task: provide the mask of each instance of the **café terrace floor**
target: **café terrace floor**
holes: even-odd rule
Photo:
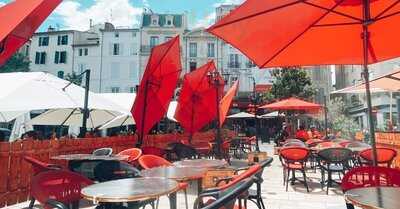
[[[289,185],[289,189],[287,193],[283,185],[282,170],[278,157],[275,154],[274,160],[270,167],[267,167],[263,174],[264,182],[262,188],[264,203],[268,209],[346,209],[345,203],[340,189],[336,187],[330,190],[328,196],[321,188],[319,182],[320,176],[320,172],[315,173],[311,170],[307,171],[308,182],[309,180],[310,193],[308,193],[303,185],[297,183],[293,186]],[[188,193],[189,209],[192,209],[196,196],[196,183],[192,183]],[[185,205],[183,193],[181,191],[178,195],[178,209],[185,209]],[[160,202],[159,209],[168,209],[169,207],[168,199],[165,197],[161,197]],[[23,203],[6,207],[6,209],[26,209],[28,205],[28,202]],[[273,155],[273,146],[268,144],[264,144],[260,147],[263,151],[267,151],[269,155]],[[90,209],[95,207],[89,203],[82,203],[84,204],[80,207]],[[248,206],[249,209],[256,209],[256,206],[249,201]],[[41,208],[37,203],[35,208]],[[149,205],[147,208],[151,208]]]

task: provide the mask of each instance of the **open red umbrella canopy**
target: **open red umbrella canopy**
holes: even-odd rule
[[[235,97],[236,94],[239,86],[239,81],[237,80],[234,84],[227,92],[223,98],[221,99],[220,106],[220,114],[219,118],[220,122],[220,127],[222,127],[228,113],[234,97]]]
[[[212,26],[208,31],[236,47],[256,63],[259,67],[296,66],[331,64],[364,64],[363,43],[363,34],[367,34],[368,43],[366,60],[369,64],[397,57],[400,55],[400,44],[398,40],[400,16],[400,2],[396,0],[267,0],[248,0],[242,5]]]
[[[182,69],[181,65],[179,37],[178,36],[164,43],[153,48],[149,59],[133,106],[131,112],[135,120],[137,128],[137,132],[142,140],[143,136],[148,133],[155,124],[162,119],[168,109],[169,104],[172,98]]]
[[[61,2],[63,0],[16,0],[0,8],[0,18],[1,22],[0,33],[0,66],[4,64],[19,48],[29,40],[32,35],[42,23],[50,14]]]
[[[198,131],[207,124],[214,120],[217,116],[217,111],[219,99],[216,97],[223,94],[224,81],[220,75],[218,78],[220,84],[218,90],[218,94],[215,86],[211,83],[208,75],[216,70],[215,63],[211,61],[192,72],[187,74],[184,76],[183,85],[178,101],[178,105],[176,110],[175,117],[186,131],[192,134]]]
[[[280,111],[296,110],[303,111],[317,111],[322,109],[321,105],[314,103],[309,102],[296,98],[293,97],[286,99],[273,103],[262,106],[259,108],[275,111],[279,110]]]

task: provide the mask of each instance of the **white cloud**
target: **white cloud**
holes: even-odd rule
[[[135,7],[129,3],[129,0],[95,0],[93,5],[87,8],[83,8],[81,4],[77,1],[69,0],[61,3],[61,5],[55,10],[55,14],[62,18],[63,24],[63,28],[68,29],[83,30],[87,30],[89,27],[90,19],[92,19],[94,24],[98,23],[109,22],[113,23],[116,26],[131,26],[139,24],[139,19],[142,12],[142,8]]]
[[[215,23],[216,18],[216,14],[217,13],[213,12],[203,17],[205,18],[198,19],[195,25],[196,28],[201,27],[207,28],[208,27]],[[222,5],[232,5],[230,4],[238,5],[242,4],[245,0],[222,0],[214,4],[213,5],[214,8],[218,7]]]
[[[1,2],[0,0],[0,7],[4,6],[5,5],[7,4],[5,2]]]
[[[196,23],[194,27],[197,28],[203,27],[206,28],[214,23],[216,19],[216,13],[214,12],[212,13],[211,13],[205,17],[201,19],[199,19]]]
[[[145,7],[149,8],[150,6],[149,2],[147,1],[149,0],[142,0],[142,2],[144,6]]]
[[[219,1],[220,2],[214,4],[214,7],[217,7],[221,5],[233,5],[231,4],[237,5],[241,4],[246,0],[223,0]]]

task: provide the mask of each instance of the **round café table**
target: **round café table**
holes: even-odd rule
[[[197,168],[206,168],[206,169],[223,167],[228,165],[228,164],[225,160],[221,160],[203,159],[194,159],[192,160],[186,160],[178,161],[174,163],[173,162],[174,166],[178,167]]]
[[[170,166],[166,167],[158,167],[141,171],[141,175],[144,177],[158,177],[172,179],[181,182],[197,181],[198,190],[199,194],[200,194],[202,186],[202,179],[207,170],[206,168],[191,168],[183,167]]]
[[[368,187],[366,188],[360,188],[348,190],[345,194],[346,200],[356,206],[360,207],[364,209],[400,209],[400,202],[398,199],[400,196],[400,188],[392,187]]]
[[[179,188],[178,182],[170,179],[162,178],[129,178],[127,179],[115,180],[96,184],[86,187],[81,190],[81,194],[84,199],[91,201],[95,204],[125,203],[129,203],[154,199],[158,198],[165,195],[168,195],[170,199],[170,209],[177,209],[176,198],[176,193]],[[137,203],[137,207],[130,205],[130,208],[138,208],[143,206]]]

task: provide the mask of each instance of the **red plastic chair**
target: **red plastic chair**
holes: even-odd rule
[[[138,160],[140,166],[145,169],[149,169],[159,167],[165,166],[165,167],[169,166],[173,166],[173,164],[167,160],[161,157],[154,155],[142,155]],[[187,191],[188,183],[184,182],[180,183],[179,184],[179,188],[180,190],[184,190],[185,197],[186,209],[188,209]],[[159,201],[157,199],[157,206]]]
[[[256,174],[261,171],[262,168],[260,164],[257,164],[250,167],[250,168],[243,172],[238,175],[232,177],[228,183],[217,187],[219,191],[220,190],[224,190],[229,188],[235,185],[243,180],[248,178]]]
[[[31,164],[33,171],[33,175],[36,175],[42,172],[48,171],[51,170],[57,170],[61,169],[61,166],[53,164],[46,163],[36,159],[32,157],[26,156],[24,156],[24,160],[30,164]]]
[[[312,147],[318,145],[320,143],[324,142],[323,140],[319,139],[310,139],[305,142],[307,146]]]
[[[391,165],[394,159],[397,155],[397,151],[393,149],[389,148],[377,148],[377,161],[378,165],[382,165],[383,164],[387,166],[387,167],[391,167]],[[373,160],[372,153],[372,148],[371,148],[360,152],[359,155],[364,162],[360,162],[363,164],[370,165],[372,165]]]
[[[127,149],[122,151],[117,154],[118,155],[124,155],[129,156],[128,160],[127,161],[128,163],[133,164],[137,161],[142,154],[142,150],[138,148],[130,148],[132,149]]]
[[[368,167],[357,167],[352,169],[345,174],[342,180],[341,189],[345,192],[351,189],[361,188],[366,187],[383,186],[400,187],[400,170],[395,169],[391,168],[381,167],[376,167],[370,166]],[[345,203],[348,209],[354,209],[353,205],[349,203]]]
[[[325,141],[325,142],[318,143],[317,147],[320,149],[327,148],[339,147],[339,145],[333,142],[329,141]]]
[[[149,169],[157,167],[168,166],[172,166],[173,164],[167,160],[163,158],[156,155],[142,155],[138,160],[139,163],[141,167],[145,169]]]
[[[305,187],[306,185],[307,192],[309,192],[309,190],[307,182],[305,170],[306,166],[306,163],[310,154],[310,153],[309,149],[302,147],[285,147],[281,149],[280,150],[280,157],[284,171],[283,169],[284,175],[284,179],[285,177],[284,183],[286,183],[286,191],[288,191],[288,187],[289,181],[293,181],[297,180],[295,177],[295,171],[301,171],[303,175],[304,183]],[[289,180],[290,174],[291,171],[292,173],[293,178]]]
[[[57,170],[61,169],[61,166],[56,165],[43,162],[32,157],[26,156],[24,156],[24,160],[29,163],[32,167],[33,172],[33,176],[35,176],[39,174],[40,173],[52,170]],[[31,209],[33,208],[35,202],[35,198],[32,197],[32,194],[31,197],[30,202],[28,208]]]
[[[50,200],[54,200],[68,206],[72,206],[72,208],[76,208],[79,206],[79,202],[81,198],[81,189],[86,186],[93,184],[93,182],[85,177],[73,172],[68,171],[64,170],[55,170],[43,172],[33,177],[31,184],[31,192],[32,196],[47,208],[49,208],[47,205]]]
[[[162,157],[166,154],[164,149],[159,148],[155,147],[150,147],[150,146],[148,147],[143,147],[141,148],[143,156],[144,155],[155,155],[161,157]]]

